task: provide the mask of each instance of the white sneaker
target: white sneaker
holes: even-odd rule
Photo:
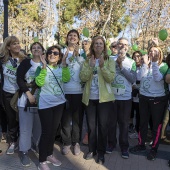
[[[76,155],[76,156],[80,154],[81,150],[80,152],[80,147],[79,143],[76,143],[75,147],[74,145],[74,149],[73,152],[74,150],[74,155]]]
[[[56,157],[55,159],[54,155],[51,155],[47,157],[47,163],[51,163],[55,166],[60,166],[62,164],[61,161],[59,161]]]
[[[50,169],[46,161],[41,163],[40,163],[38,167],[38,170],[50,170]]]
[[[132,139],[138,139],[138,133],[136,131],[135,133],[129,134],[129,138]]]
[[[9,154],[14,154],[14,152],[17,148],[16,142],[15,144],[14,142],[10,144],[8,150],[7,148],[6,154],[11,155]]]

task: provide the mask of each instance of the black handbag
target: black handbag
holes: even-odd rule
[[[48,67],[48,64],[47,66],[51,72],[55,78],[57,83],[61,90],[64,96],[65,96],[65,94],[58,81],[57,78],[53,72],[50,68],[51,67]],[[66,110],[70,108],[70,105],[68,100],[66,98],[65,108]]]
[[[30,103],[30,102],[28,98],[27,99],[26,104],[24,110],[24,111],[28,111],[27,110],[28,107],[30,112],[30,108],[33,109],[37,109],[38,107],[37,103],[32,103],[34,104]],[[32,82],[30,87],[32,87],[31,93],[32,95],[36,92],[35,91],[38,87],[35,82],[34,80],[33,82]],[[29,87],[28,84],[27,87]]]

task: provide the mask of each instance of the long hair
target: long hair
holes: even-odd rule
[[[92,39],[92,43],[91,43],[89,51],[90,51],[88,55],[88,59],[89,58],[93,55],[95,56],[94,45],[97,40],[100,39],[103,41],[104,45],[104,49],[103,53],[104,57],[104,60],[108,59],[109,57],[107,53],[107,48],[104,38],[101,36],[97,36]]]
[[[9,57],[12,57],[9,49],[8,48],[10,45],[11,44],[15,42],[19,42],[19,39],[15,36],[9,36],[7,37],[6,37],[1,47],[0,48],[0,58],[1,58],[3,63],[6,63],[9,59]],[[19,62],[21,62],[25,57],[23,53],[21,52],[19,52],[17,57],[19,58]]]
[[[153,49],[153,47],[158,49],[160,57],[159,55],[159,58],[158,64],[159,66],[162,62],[163,58],[163,53],[160,47],[156,46],[151,46],[148,50],[148,55],[151,49],[152,47]]]
[[[80,36],[78,31],[74,29],[71,30],[67,33],[66,42],[67,47],[68,46],[68,42],[67,39],[70,33],[76,33],[78,37],[78,39],[79,39],[77,44],[79,45]]]

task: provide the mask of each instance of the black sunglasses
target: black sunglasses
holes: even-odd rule
[[[48,54],[49,55],[54,54],[55,56],[59,55],[59,52],[54,51],[53,53],[53,51],[49,51]]]
[[[111,46],[112,48],[116,48],[116,46]]]

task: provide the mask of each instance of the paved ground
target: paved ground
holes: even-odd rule
[[[158,154],[158,158],[154,161],[148,161],[145,156],[146,155],[138,155],[130,154],[130,158],[126,160],[121,158],[120,153],[118,145],[116,149],[112,154],[106,154],[105,158],[106,160],[105,164],[103,166],[99,165],[95,162],[96,158],[93,160],[86,160],[82,157],[88,152],[88,147],[82,145],[81,147],[82,151],[80,155],[79,156],[75,156],[71,153],[70,153],[66,156],[61,155],[60,152],[60,146],[56,144],[55,145],[55,153],[62,162],[62,163],[61,167],[55,167],[51,165],[50,166],[51,170],[170,170],[170,168],[167,164],[167,160],[170,159],[170,146],[168,145],[160,145],[159,151]],[[7,148],[7,144],[5,143],[0,143],[0,147],[3,151],[3,155],[0,156],[0,170],[36,170],[37,168],[38,163],[38,159],[35,154],[31,151],[29,152],[31,159],[32,163],[30,167],[23,167],[20,163],[19,155],[17,150],[15,154],[9,156],[9,155],[4,154]],[[130,138],[130,145],[132,146],[137,143],[136,139],[131,140]],[[149,145],[148,148],[149,150]]]

